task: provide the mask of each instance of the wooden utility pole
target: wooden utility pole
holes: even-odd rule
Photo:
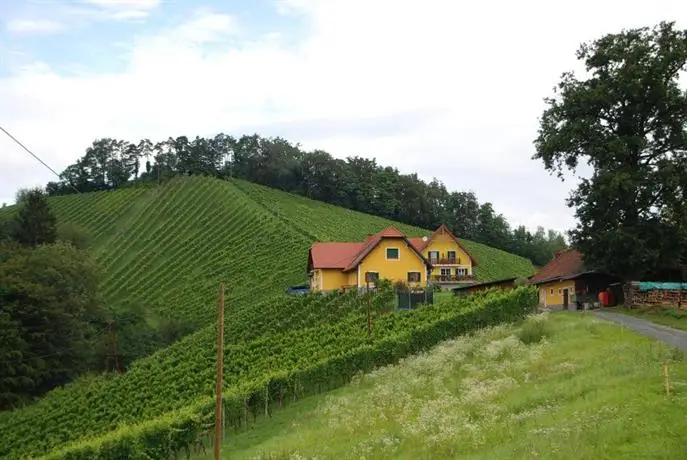
[[[369,277],[366,281],[367,285],[367,329],[368,337],[371,336],[371,301],[370,286]]]
[[[117,370],[120,374],[123,374],[123,369],[120,362],[117,350],[116,338],[115,321],[111,319],[108,323],[108,333],[109,351],[108,355],[107,364],[108,370]]]
[[[215,420],[215,429],[214,460],[220,460],[221,445],[222,439],[222,391],[223,369],[224,321],[224,285],[223,281],[220,285],[219,299],[218,318],[218,333],[216,375],[216,397]]]

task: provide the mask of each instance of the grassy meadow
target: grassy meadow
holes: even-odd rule
[[[612,459],[623,458],[680,459],[686,451],[687,365],[684,355],[650,339],[582,313],[560,312],[535,316],[520,325],[500,325],[444,342],[430,351],[362,376],[346,387],[297,402],[246,431],[227,431],[222,457],[228,459],[428,459],[444,458],[479,459]],[[663,363],[668,363],[669,395],[666,391]],[[211,455],[198,455],[198,459],[211,459]]]

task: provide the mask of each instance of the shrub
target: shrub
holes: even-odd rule
[[[525,344],[539,343],[544,337],[549,337],[551,334],[551,325],[547,316],[542,315],[538,315],[529,318],[525,321],[518,333],[519,339]]]

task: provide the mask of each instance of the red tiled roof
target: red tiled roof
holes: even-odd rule
[[[357,267],[360,263],[379,243],[383,238],[399,238],[405,240],[418,256],[428,263],[422,254],[423,250],[435,236],[443,232],[448,234],[456,243],[470,258],[473,266],[477,266],[477,262],[445,225],[441,225],[429,238],[418,237],[408,238],[401,232],[393,226],[388,227],[375,234],[370,235],[361,243],[322,242],[314,243],[310,250],[309,269],[326,268],[334,268],[349,271]]]
[[[411,244],[412,245],[419,251],[421,251],[425,247],[426,243],[423,239],[423,237],[413,237],[408,239]]]
[[[331,268],[344,269],[361,250],[364,245],[363,243],[349,242],[315,242],[310,249],[310,255],[312,264],[311,268]]]
[[[309,262],[309,269],[326,268],[336,268],[345,271],[349,271],[355,268],[374,247],[384,238],[400,238],[410,242],[403,233],[393,227],[388,227],[377,233],[368,236],[364,242],[358,243],[322,242],[314,243],[310,249]],[[417,252],[420,257],[425,260],[421,253],[412,243],[410,247]]]
[[[553,280],[581,273],[585,271],[581,253],[574,249],[567,249],[557,253],[554,258],[543,267],[540,271],[530,278],[530,283],[539,283],[545,281]]]

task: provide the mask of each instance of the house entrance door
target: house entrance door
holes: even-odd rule
[[[569,293],[568,289],[564,289],[563,292],[563,306],[566,310],[568,308],[569,302]]]

